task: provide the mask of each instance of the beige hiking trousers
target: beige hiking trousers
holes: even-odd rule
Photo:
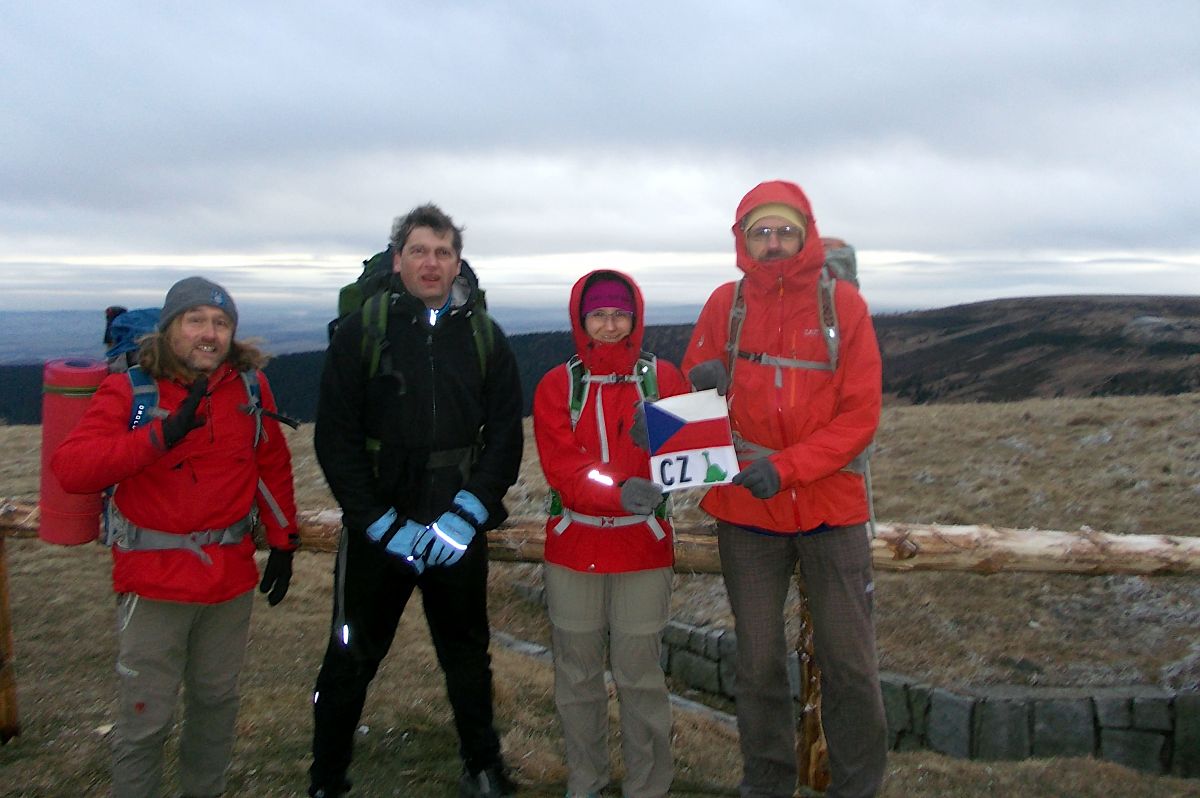
[[[252,606],[252,591],[215,605],[155,601],[127,593],[118,596],[118,658],[119,700],[113,736],[113,798],[160,798],[164,743],[171,728],[180,685],[185,692],[179,771],[180,786],[185,796],[218,796],[224,792],[226,773],[230,764],[239,699],[238,679],[244,658]]]
[[[608,694],[604,676],[606,647],[619,703],[622,757],[625,771],[621,792],[627,798],[660,798],[668,794],[674,773],[670,744],[671,710],[661,661],[662,633],[668,618],[673,571],[669,568],[610,574],[584,573],[546,563],[543,573],[554,648],[556,706],[563,733],[568,771],[568,791],[572,794],[597,793],[610,782],[608,737]]]

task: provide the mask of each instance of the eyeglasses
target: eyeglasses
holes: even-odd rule
[[[774,233],[781,242],[794,242],[802,239],[805,231],[801,226],[789,225],[775,227],[764,226],[752,228],[746,231],[746,239],[766,243]]]
[[[632,321],[634,314],[628,311],[620,310],[609,312],[601,310],[595,310],[586,314],[587,319],[601,324],[605,324],[611,321],[615,323],[628,322]]]

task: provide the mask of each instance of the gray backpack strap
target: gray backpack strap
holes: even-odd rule
[[[728,376],[728,385],[731,390],[734,383],[733,378],[739,351],[741,330],[746,316],[745,300],[743,294],[742,279],[735,284],[733,301],[731,307],[728,332],[726,345],[727,355],[726,369]]]
[[[261,477],[258,481],[258,491],[276,521],[281,528],[287,528],[288,524],[285,516],[277,501]]]
[[[823,266],[818,284],[818,303],[822,334],[826,344],[829,362],[829,370],[836,371],[838,360],[840,337],[836,307],[836,287],[837,279],[828,266]]]
[[[875,538],[877,534],[876,516],[873,499],[873,489],[872,478],[869,459],[864,459],[862,466],[862,474],[863,476],[869,515],[868,522],[868,532],[871,539]],[[869,454],[870,446],[864,454]]]
[[[255,418],[255,432],[253,444],[255,449],[267,437],[262,420],[263,413],[268,413],[262,405],[261,392],[261,386],[258,370],[253,369],[239,373],[247,392],[248,402],[242,409]],[[271,514],[281,528],[287,528],[288,522],[280,506],[265,482],[260,477],[258,481],[257,490]],[[283,417],[275,414],[271,414],[274,418],[288,421]]]
[[[264,411],[261,400],[261,388],[259,380],[259,372],[255,369],[239,372],[247,394],[248,402],[240,408],[248,414],[253,416],[255,421],[255,432],[253,444],[256,449],[265,436],[265,432],[261,416]]]

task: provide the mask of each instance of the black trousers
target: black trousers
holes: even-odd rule
[[[472,773],[500,763],[500,743],[493,725],[493,700],[486,595],[488,561],[486,535],[477,535],[460,561],[451,567],[433,567],[417,578],[392,555],[360,533],[344,530],[336,564],[331,635],[315,688],[312,781],[314,787],[340,785],[352,760],[353,737],[361,716],[369,686],[392,643],[401,616],[414,588],[420,586],[428,627],[445,680],[464,763]]]

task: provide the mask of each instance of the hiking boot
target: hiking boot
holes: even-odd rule
[[[312,798],[339,798],[349,792],[351,788],[351,782],[347,779],[344,776],[337,785],[326,785],[320,786],[314,785],[310,786],[307,794]]]
[[[464,770],[459,783],[459,798],[494,798],[515,795],[517,791],[517,785],[511,780],[502,764],[498,764],[484,769],[473,775]]]
[[[332,787],[327,788],[323,787],[321,788],[310,789],[309,794],[310,798],[338,798],[346,793],[343,790]]]

